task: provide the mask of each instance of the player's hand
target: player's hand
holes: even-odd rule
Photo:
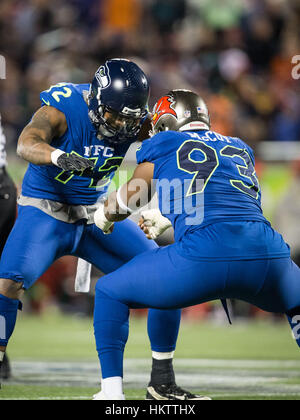
[[[72,154],[68,153],[66,153],[57,149],[57,150],[52,153],[52,162],[57,166],[62,169],[66,171],[83,171],[87,169],[91,169],[94,168],[94,162],[86,158]]]
[[[163,217],[159,209],[153,209],[151,210],[146,210],[141,212],[141,217],[138,224],[145,234],[148,239],[155,239],[165,232],[168,228],[172,226],[170,220],[165,217]]]
[[[104,204],[101,204],[94,214],[94,221],[97,227],[102,230],[104,234],[110,234],[113,232],[114,226],[114,222],[112,222],[108,221],[105,215],[104,206]]]
[[[57,160],[57,166],[66,171],[82,171],[86,169],[92,169],[94,166],[94,162],[88,159],[82,157],[67,153],[63,153]]]

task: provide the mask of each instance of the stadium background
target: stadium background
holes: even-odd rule
[[[257,170],[262,188],[264,213],[291,246],[294,259],[300,264],[300,91],[299,80],[294,78],[292,58],[300,54],[300,4],[298,0],[54,0],[0,0],[0,54],[5,57],[7,79],[0,81],[0,110],[7,139],[8,169],[19,188],[27,165],[14,153],[19,133],[40,105],[39,93],[51,85],[64,81],[79,83],[90,81],[97,67],[109,58],[120,57],[133,59],[144,69],[151,82],[150,109],[157,98],[172,88],[184,88],[196,91],[206,98],[211,113],[212,129],[225,135],[241,136],[256,152]],[[30,316],[29,329],[37,316],[54,309],[60,312],[52,318],[62,323],[61,313],[84,316],[90,322],[93,305],[93,295],[76,295],[73,290],[77,259],[65,257],[54,264],[28,293],[24,301],[24,313]],[[217,302],[183,310],[183,322],[194,321],[193,332],[205,322],[227,322]],[[275,317],[240,302],[232,302],[231,309],[234,320],[245,320],[250,324],[256,318],[281,323],[283,317]],[[133,148],[122,168],[130,174],[135,165]],[[132,317],[144,319],[146,311],[135,311]],[[170,233],[160,240],[161,245],[173,241]],[[93,269],[93,282],[102,274]],[[284,353],[277,350],[277,358],[284,358]],[[20,350],[15,350],[16,357],[21,357]],[[237,352],[236,357],[245,357]]]

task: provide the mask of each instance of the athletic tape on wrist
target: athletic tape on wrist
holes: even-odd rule
[[[120,208],[121,209],[127,213],[128,213],[132,214],[134,211],[124,204],[123,200],[122,200],[120,191],[122,187],[121,187],[117,190],[117,194],[116,199],[118,204]]]

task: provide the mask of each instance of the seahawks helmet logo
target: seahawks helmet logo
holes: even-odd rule
[[[97,71],[95,75],[101,89],[107,88],[111,83],[111,81],[108,68],[105,66],[101,66]]]

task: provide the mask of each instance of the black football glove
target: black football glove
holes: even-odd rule
[[[72,154],[66,153],[61,154],[57,159],[57,166],[66,171],[83,171],[87,169],[93,169],[95,164],[94,163],[94,162],[88,159]]]

